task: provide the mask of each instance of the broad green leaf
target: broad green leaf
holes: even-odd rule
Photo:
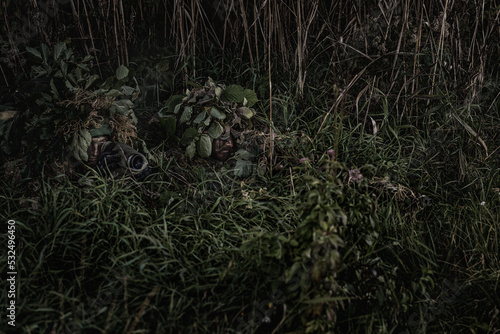
[[[196,103],[199,105],[204,105],[209,103],[213,100],[213,96],[212,96],[209,94],[206,95],[202,97],[204,98],[202,98]]]
[[[187,146],[186,151],[186,156],[188,159],[192,159],[194,157],[196,150],[196,146],[195,141],[193,141]]]
[[[158,112],[158,114],[160,118],[163,117],[167,117],[169,114],[168,115],[167,110],[168,108],[166,107],[161,108]]]
[[[179,120],[179,123],[182,124],[187,122],[190,120],[192,113],[192,107],[186,106],[185,105],[184,110]]]
[[[67,80],[65,80],[65,86],[72,91],[76,90],[75,89],[75,87]]]
[[[245,160],[250,160],[255,157],[255,155],[251,153],[246,150],[242,149],[240,149],[235,153],[234,157],[238,159]]]
[[[196,88],[200,88],[201,87],[198,83],[190,82],[192,81],[188,81],[185,83],[191,86]]]
[[[74,73],[68,73],[67,77],[68,79],[72,84],[72,85],[76,86],[77,85],[77,81],[73,74]]]
[[[88,161],[88,156],[87,152],[89,147],[92,140],[92,136],[88,130],[80,130],[79,132],[74,134],[72,140],[70,147],[73,151],[72,155],[79,161]]]
[[[92,141],[92,137],[89,131],[85,129],[81,130],[80,131],[80,147],[86,151],[90,145]]]
[[[236,111],[238,116],[248,119],[252,118],[254,116],[254,112],[251,108],[245,107],[238,107]]]
[[[182,145],[187,145],[191,143],[199,134],[197,130],[195,128],[191,127],[187,129],[186,129],[182,135],[181,142]]]
[[[60,99],[60,97],[57,89],[54,83],[53,79],[51,79],[50,83],[51,91],[55,99]]]
[[[217,108],[213,107],[210,110],[210,116],[215,118],[219,120],[224,120],[226,117],[226,115],[218,110]]]
[[[199,114],[198,115],[194,120],[193,122],[194,124],[198,124],[202,122],[205,118],[207,116],[207,112],[205,111],[204,111]]]
[[[116,114],[125,115],[128,113],[128,108],[126,108],[123,106],[112,105],[109,109],[110,115],[113,116]]]
[[[133,87],[127,86],[128,85],[123,85],[122,88],[122,93],[123,95],[132,96],[136,91],[137,90]]]
[[[60,62],[60,66],[61,70],[65,77],[67,75],[67,71],[68,67],[67,63],[65,61],[61,60]]]
[[[79,82],[83,81],[82,70],[81,68],[77,67],[75,70],[75,74],[78,82]]]
[[[77,65],[77,67],[86,72],[89,72],[90,71],[89,67],[85,64],[79,63],[75,64]]]
[[[36,100],[36,104],[39,106],[44,106],[48,104],[48,103],[52,103],[53,97],[45,93],[41,93],[41,98],[40,98]],[[43,121],[41,120],[45,121],[49,119],[50,118],[44,117],[42,117],[38,120]],[[45,124],[48,122],[43,122],[41,123]],[[35,130],[36,132],[36,127]]]
[[[87,80],[85,87],[85,89],[88,89],[98,78],[99,80],[99,76],[97,75],[91,75]]]
[[[87,151],[80,148],[78,148],[79,160],[82,161],[87,161],[88,159],[88,155]]]
[[[204,127],[208,127],[210,124],[212,120],[213,119],[209,116],[210,117],[206,117],[204,121],[202,123],[206,126]]]
[[[167,136],[170,136],[175,134],[176,126],[176,117],[173,115],[166,115],[168,116],[163,116],[165,117],[160,116],[160,124],[163,130],[166,132]]]
[[[128,68],[123,65],[120,65],[116,70],[116,77],[118,80],[122,80],[126,78],[128,76],[129,72]]]
[[[215,90],[215,94],[219,99],[221,96],[223,91],[221,87],[216,87]]]
[[[26,47],[26,51],[27,51],[31,54],[33,55],[40,60],[42,60],[42,56],[40,52],[39,51],[35,49],[30,47]]]
[[[48,72],[47,72],[46,68],[45,70],[42,66],[32,66],[32,68],[31,68],[34,78],[37,78],[42,76],[46,76]]]
[[[130,100],[124,99],[122,100],[114,101],[113,105],[109,108],[112,113],[118,113],[122,115],[128,115],[130,110],[133,106],[133,104]]]
[[[236,164],[234,170],[234,175],[237,177],[246,177],[251,175],[253,166],[252,162],[247,160],[237,159]]]
[[[180,103],[176,105],[173,111],[174,114],[178,114],[179,111],[182,105],[182,103]]]
[[[100,88],[106,91],[113,87],[114,79],[114,77],[108,77],[103,84],[101,84]]]
[[[259,101],[256,94],[253,90],[249,89],[245,89],[244,92],[244,97],[247,101],[247,102],[246,106],[250,108],[257,102]]]
[[[66,44],[65,42],[60,42],[54,46],[54,60],[58,60],[61,54],[61,53],[67,49]]]
[[[127,99],[120,99],[122,100],[114,101],[114,104],[121,106],[124,106],[128,108],[128,109],[132,109],[134,107],[134,103],[131,100]]]
[[[112,89],[110,90],[105,94],[108,96],[113,97],[115,98],[120,96],[121,94],[122,93],[118,90],[116,89]]]
[[[49,57],[50,51],[49,47],[45,44],[42,44],[41,47],[42,51],[42,55],[44,62],[48,62],[47,61]]]
[[[133,110],[131,109],[130,108],[127,115],[131,121],[132,124],[136,126],[137,126],[138,122],[138,119],[135,114]]]
[[[181,103],[184,96],[180,95],[173,95],[166,101],[164,105],[166,108],[166,113],[173,113],[176,106],[180,104]]]
[[[223,92],[221,96],[221,98],[225,101],[238,103],[242,103],[245,96],[245,91],[242,86],[238,85],[229,85]]]
[[[65,51],[65,55],[64,59],[67,61],[71,59],[72,61],[74,57],[73,54],[73,50],[70,48]]]
[[[209,135],[203,134],[202,134],[198,143],[198,153],[202,158],[206,158],[210,156],[212,152],[212,140]]]
[[[224,129],[220,123],[218,122],[213,122],[209,128],[207,132],[211,138],[216,139],[220,137],[224,131]]]

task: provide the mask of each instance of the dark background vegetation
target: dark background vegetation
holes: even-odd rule
[[[2,1],[0,11],[0,112],[17,111],[14,121],[1,119],[3,175],[0,189],[2,220],[16,219],[17,289],[17,332],[72,333],[247,333],[357,332],[402,333],[496,333],[500,331],[499,279],[500,135],[499,21],[500,4],[497,0],[295,1],[236,0],[90,1],[84,0]],[[45,131],[57,131],[57,123],[43,123],[44,111],[57,109],[49,82],[55,78],[55,68],[67,68],[97,79],[82,90],[92,94],[112,80],[141,90],[134,107],[138,131],[151,152],[156,171],[145,183],[132,185],[103,179],[90,171],[78,181],[44,168],[39,174],[25,173],[27,161],[54,147]],[[262,148],[251,177],[235,179],[228,166],[198,159],[189,162],[178,153],[152,119],[171,94],[181,94],[195,82],[202,84],[210,77],[220,83],[237,84],[255,91],[258,97],[256,128]],[[56,54],[61,45],[72,50],[72,58],[61,61]],[[63,82],[56,89],[68,99],[75,94]],[[51,54],[43,65],[35,52]],[[9,332],[6,317],[2,316],[0,328]],[[123,66],[131,72],[123,78],[117,70]],[[1,271],[8,272],[2,258]]]

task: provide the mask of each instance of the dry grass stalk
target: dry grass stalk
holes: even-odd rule
[[[497,39],[499,12],[496,8],[497,1],[476,1],[477,6],[462,0],[445,0],[442,4],[429,0],[413,1],[405,0],[356,3],[340,0],[325,2],[317,0],[311,1],[219,0],[209,2],[198,0],[178,0],[153,3],[142,0],[132,3],[121,0],[106,1],[70,0],[67,6],[44,7],[37,1],[28,4],[34,9],[51,8],[50,18],[62,24],[67,13],[77,19],[75,25],[80,37],[79,42],[84,49],[95,58],[105,56],[119,64],[127,64],[129,60],[129,48],[147,40],[138,38],[139,26],[148,26],[147,46],[162,47],[151,43],[161,34],[166,44],[173,43],[179,56],[177,67],[184,68],[185,77],[197,75],[198,55],[212,44],[226,55],[238,49],[254,68],[264,53],[273,61],[279,60],[282,67],[289,70],[290,79],[297,83],[297,92],[301,95],[306,84],[308,66],[319,58],[318,54],[329,53],[333,73],[342,73],[335,80],[341,87],[350,84],[344,78],[356,77],[355,69],[344,65],[360,58],[353,51],[370,61],[375,58],[370,48],[371,38],[376,35],[392,49],[382,53],[391,56],[389,88],[382,88],[387,96],[403,82],[402,90],[397,93],[396,107],[407,106],[403,110],[397,109],[398,119],[402,120],[405,115],[411,118],[419,114],[418,105],[414,100],[416,93],[433,94],[440,91],[436,85],[447,71],[452,72],[454,88],[460,87],[462,95],[470,92],[469,101],[478,101],[488,78],[487,70],[495,50],[489,44]],[[20,7],[16,3],[4,4],[3,28],[13,46],[10,19]],[[423,56],[432,56],[431,68],[422,68]],[[10,80],[10,69],[0,66],[4,81]],[[404,61],[407,53],[412,53],[412,64]],[[33,42],[34,28],[30,27],[29,33]],[[423,93],[420,87],[431,86]],[[312,59],[307,56],[319,50]],[[472,23],[466,28],[464,20]],[[385,81],[381,75],[376,82]],[[368,83],[373,78],[362,78]],[[467,11],[460,12],[463,5]],[[333,41],[329,47],[327,41]]]
[[[436,52],[437,56],[437,59],[435,59],[435,63],[433,73],[431,94],[435,93],[434,92],[435,81],[437,74],[438,65],[442,65],[442,59],[444,48],[444,44],[446,29],[446,21],[449,1],[447,0],[446,0],[445,5],[444,11],[442,12],[442,16],[440,34],[439,38]]]
[[[91,50],[93,52],[101,77],[102,75],[102,73],[100,68],[97,54],[97,50],[94,41],[93,33],[92,29],[93,30],[90,20],[87,8],[85,1],[82,1],[85,14],[87,21],[88,28],[91,44],[92,45]]]
[[[78,29],[80,33],[81,38],[84,39],[86,34],[81,23],[79,19],[80,15],[80,14],[77,10],[75,5],[74,0],[70,0],[70,2],[72,10],[73,17],[76,19],[76,23],[78,27]],[[86,50],[87,53],[89,53],[89,50],[86,44],[84,44],[84,46]],[[91,29],[90,26],[89,29]]]
[[[250,59],[250,63],[252,67],[254,67],[254,63],[251,45],[250,34],[248,23],[246,17],[245,6],[243,0],[239,0],[241,12],[241,15],[245,33],[245,38],[248,46],[248,50]]]
[[[176,40],[176,49],[177,53],[181,55],[180,61],[181,59],[184,63],[187,59],[186,44],[187,46],[186,39],[186,35],[184,25],[185,18],[186,12],[182,9],[184,9],[184,0],[175,0],[174,11],[178,14],[174,16],[179,19],[178,25],[174,19],[172,22],[173,31],[179,31]],[[187,81],[187,69],[188,68],[184,67],[185,78]],[[178,37],[178,36],[180,36],[180,42]]]
[[[301,96],[304,90],[306,74],[308,72],[305,70],[306,64],[304,64],[307,56],[308,44],[308,37],[311,25],[315,20],[317,15],[318,7],[318,1],[308,2],[311,4],[309,8],[310,9],[306,18],[304,12],[305,10],[303,0],[297,2],[296,22],[297,24],[297,45],[296,54],[298,69],[298,80],[297,78],[298,86],[298,91]]]
[[[132,145],[134,140],[132,139],[137,138],[137,129],[135,125],[134,125],[129,117],[125,115],[121,115],[117,114],[109,121],[109,125],[111,126],[114,136],[116,136],[117,141]]]
[[[271,36],[272,27],[273,21],[272,23],[271,7],[271,3],[269,0],[268,7],[268,20],[269,28],[268,51],[268,67],[269,89],[269,98],[270,104],[269,102],[270,108],[269,112],[270,124],[270,165],[273,166],[274,139],[274,132],[273,117],[272,88],[272,82],[271,59],[271,40],[272,34]],[[271,174],[272,176],[272,168],[270,168]]]
[[[257,0],[254,0],[254,4],[253,9],[254,20],[252,24],[254,28],[254,42],[255,46],[256,58],[258,60],[260,59],[259,52],[258,33],[258,27],[260,24],[258,13],[259,12],[257,4]]]
[[[422,7],[420,10],[420,18],[418,26],[418,33],[416,37],[416,41],[414,50],[413,63],[413,80],[411,80],[412,83],[411,92],[410,92],[412,96],[415,94],[419,87],[417,78],[418,74],[419,62],[420,56],[419,58],[422,35],[422,31],[424,16],[424,10]],[[413,111],[415,104],[413,98],[411,101],[410,108],[409,116],[411,119],[413,115]],[[398,114],[398,118],[402,119],[402,113],[400,117]]]
[[[193,69],[192,76],[196,78],[196,43],[197,39],[196,36],[197,28],[197,24],[199,20],[199,6],[195,7],[195,0],[191,0],[190,4],[191,6],[191,12],[193,16],[193,19],[191,23],[192,27],[191,40],[191,54],[193,61]]]
[[[125,22],[126,20],[123,8],[123,0],[119,0],[119,6],[121,18],[122,28],[122,32],[121,36],[124,53],[124,64],[128,65],[129,61],[128,57],[128,53],[127,36],[126,38],[127,33],[126,26]]]

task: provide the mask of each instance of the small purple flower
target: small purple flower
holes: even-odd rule
[[[327,151],[327,153],[333,161],[335,158],[335,151],[332,149],[331,149]]]
[[[363,180],[363,176],[360,172],[360,170],[356,168],[357,169],[351,169],[349,172],[349,181],[353,181],[354,182],[359,183]]]
[[[298,161],[302,164],[309,161],[311,159],[307,158],[302,158]]]

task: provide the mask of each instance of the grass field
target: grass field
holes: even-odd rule
[[[461,2],[443,1],[449,8],[449,19],[435,8],[401,2],[400,7],[379,7],[379,14],[352,10],[353,22],[338,16],[339,25],[328,23],[314,1],[279,18],[276,13],[284,8],[259,7],[256,0],[253,15],[259,18],[246,23],[244,13],[233,13],[235,21],[224,23],[224,29],[239,26],[242,38],[237,47],[195,48],[196,38],[209,38],[213,32],[176,28],[177,44],[186,46],[172,54],[166,49],[152,51],[148,57],[131,52],[117,56],[141,92],[134,104],[138,133],[149,149],[153,172],[145,181],[106,178],[87,168],[67,176],[46,157],[38,174],[21,174],[22,167],[40,151],[22,148],[18,155],[5,153],[0,188],[3,250],[0,271],[9,278],[8,250],[15,251],[15,298],[10,298],[9,287],[0,290],[3,311],[15,299],[15,329],[4,311],[0,323],[1,333],[473,333],[500,333],[500,117],[498,65],[493,57],[498,51],[498,4],[494,1],[482,1],[482,9],[459,18]],[[183,148],[169,139],[154,118],[170,95],[183,93],[194,82],[202,84],[209,78],[226,85],[237,84],[256,92],[254,135],[247,143],[259,148],[247,177],[234,176],[234,158],[225,163],[197,157],[186,159]],[[19,142],[36,143],[45,134],[20,127]],[[271,30],[273,37],[254,44],[256,21]],[[100,65],[101,77],[120,75],[112,61]],[[184,2],[176,18],[188,20],[194,9]],[[297,22],[292,48],[285,36]],[[331,41],[342,24],[344,37]],[[0,112],[13,106],[2,102]],[[159,9],[139,1],[153,12]],[[12,143],[2,137],[2,147]],[[4,137],[5,122],[0,120]]]

